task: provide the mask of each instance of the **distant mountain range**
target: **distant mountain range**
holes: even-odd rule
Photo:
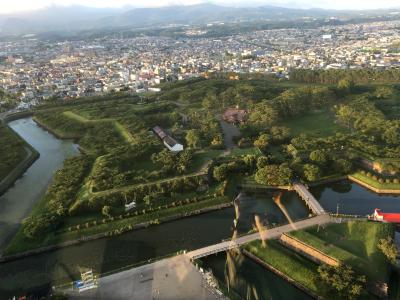
[[[354,11],[338,11],[334,10],[285,8],[272,6],[252,7],[228,7],[209,4],[201,4],[189,6],[172,6],[157,8],[111,9],[104,9],[79,6],[52,6],[45,9],[28,13],[23,13],[11,15],[0,15],[0,35],[7,35],[35,33],[53,31],[62,31],[66,32],[93,29],[124,27],[141,28],[174,24],[198,25],[216,22],[238,22],[267,20],[271,21],[286,20],[292,20],[304,18],[314,18],[335,17],[346,18],[369,15],[384,15],[394,10]]]

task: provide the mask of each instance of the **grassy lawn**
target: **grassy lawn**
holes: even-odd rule
[[[240,156],[251,155],[260,156],[262,153],[259,148],[253,147],[251,148],[237,148],[233,149],[230,155],[230,156],[235,157]]]
[[[64,111],[63,115],[73,120],[84,124],[91,123],[95,123],[108,122],[111,124],[127,143],[133,144],[137,143],[134,137],[122,124],[117,121],[113,119],[106,119],[90,120],[78,114],[71,111]]]
[[[116,219],[115,221],[74,231],[57,234],[54,231],[49,233],[42,239],[30,239],[26,238],[21,230],[19,230],[5,250],[5,255],[10,255],[26,251],[37,248],[56,244],[100,233],[111,232],[146,222],[157,220],[164,218],[175,216],[181,217],[185,214],[209,207],[227,203],[231,201],[228,197],[212,197],[212,198],[182,206],[179,206],[171,208],[122,219]]]
[[[328,289],[319,279],[317,269],[318,265],[283,246],[277,241],[272,240],[267,242],[267,246],[264,248],[260,241],[251,242],[244,247],[244,248],[259,258],[310,290],[325,297],[329,294]]]
[[[367,275],[370,280],[387,280],[387,260],[377,247],[378,240],[393,235],[393,227],[389,224],[370,222],[357,222],[353,221],[348,223],[338,224],[332,224],[323,229],[315,227],[300,231],[293,232],[289,234],[294,237],[332,257],[336,258],[351,266],[360,273]]]
[[[325,137],[333,135],[337,132],[342,132],[346,130],[335,123],[334,117],[331,113],[326,111],[326,112],[311,113],[306,115],[290,119],[280,123],[280,125],[290,128],[292,136],[297,136],[303,133],[310,134],[322,137]]]
[[[400,184],[398,183],[379,183],[381,182],[375,180],[372,178],[365,175],[360,172],[356,172],[352,174],[351,175],[351,176],[375,188],[379,189],[383,189],[400,190]]]
[[[201,168],[205,166],[205,164],[215,158],[216,158],[225,152],[222,150],[204,150],[206,151],[202,151],[196,152],[193,156],[192,163],[190,164],[190,168],[188,168],[187,172],[188,174],[198,172],[202,169]]]
[[[5,177],[26,158],[28,154],[24,147],[24,141],[15,133],[8,127],[0,123],[0,181]]]

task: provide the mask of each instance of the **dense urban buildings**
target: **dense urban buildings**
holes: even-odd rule
[[[188,29],[185,37],[179,38],[155,37],[121,38],[117,36],[113,37],[74,41],[54,42],[38,39],[33,35],[28,35],[17,41],[0,42],[0,56],[4,60],[0,65],[0,89],[17,96],[21,101],[18,107],[23,109],[53,97],[70,98],[94,95],[116,91],[130,91],[134,92],[159,91],[156,87],[161,82],[179,80],[200,76],[215,72],[260,73],[269,73],[287,77],[292,69],[319,69],[396,68],[400,66],[400,34],[398,30],[400,20],[368,23],[321,27],[316,29],[284,29],[256,31],[218,38],[206,38],[207,31]],[[212,28],[214,24],[209,24],[207,28]]]

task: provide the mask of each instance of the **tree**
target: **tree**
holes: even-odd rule
[[[251,109],[249,116],[248,122],[252,125],[260,130],[266,129],[276,123],[278,119],[278,113],[270,104],[263,102],[255,105],[253,109]]]
[[[386,99],[392,97],[394,92],[392,88],[390,87],[385,86],[381,86],[375,89],[374,96],[378,99]]]
[[[309,158],[314,162],[322,166],[326,164],[327,160],[326,154],[322,151],[320,150],[316,150],[311,152]]]
[[[398,126],[392,125],[391,127],[387,128],[386,129],[384,132],[382,137],[387,144],[392,145],[399,145],[400,143],[400,126]]]
[[[278,186],[281,185],[285,185],[289,184],[292,178],[293,174],[292,170],[288,166],[287,164],[282,164],[280,165],[267,165],[256,172],[255,177],[256,182],[261,184]]]
[[[220,134],[219,134],[215,136],[211,142],[211,146],[216,149],[220,149],[223,148],[223,136]]]
[[[389,237],[385,239],[380,239],[377,246],[381,251],[387,258],[391,263],[395,263],[398,253],[397,248],[394,242],[392,237]]]
[[[344,159],[339,159],[334,161],[334,167],[336,172],[344,174],[350,174],[353,169],[353,165],[351,161]]]
[[[227,178],[229,170],[227,165],[226,164],[222,164],[222,165],[215,167],[213,171],[213,176],[218,182],[222,182],[223,181]]]
[[[353,123],[354,123],[357,116],[357,114],[355,110],[351,107],[347,105],[340,105],[337,109],[336,111],[336,115],[339,122],[340,123],[348,128],[351,128]]]
[[[180,173],[184,173],[187,169],[192,161],[193,157],[193,151],[189,149],[186,149],[177,155],[177,162],[175,163],[175,167]]]
[[[280,126],[273,126],[272,128],[271,126],[270,134],[274,142],[281,143],[290,138],[290,129],[286,127]]]
[[[186,139],[188,146],[192,148],[196,148],[199,146],[200,138],[199,132],[195,129],[192,129],[188,131],[186,135]]]
[[[102,210],[102,214],[105,216],[110,218],[111,216],[111,212],[112,210],[110,206],[103,206]]]
[[[29,238],[32,239],[39,237],[39,236],[44,234],[45,232],[49,230],[52,223],[52,218],[46,213],[39,216],[34,216],[26,218],[23,223],[24,224],[23,231],[24,235]]]
[[[321,172],[319,167],[315,165],[311,164],[305,164],[304,167],[304,174],[307,180],[311,182],[314,181],[318,180],[321,176]]]
[[[205,109],[210,110],[217,107],[218,103],[218,100],[216,94],[212,92],[208,92],[205,98],[203,99],[202,104]]]
[[[153,163],[159,163],[163,166],[163,170],[166,172],[170,172],[174,170],[176,166],[176,161],[175,154],[170,151],[167,149],[163,149],[162,151],[158,153],[154,153],[151,157]]]
[[[324,264],[318,267],[318,272],[320,277],[330,288],[332,290],[338,293],[343,297],[347,299],[355,299],[359,298],[365,289],[366,283],[366,277],[362,275],[363,276],[357,276],[351,267],[346,265],[341,265],[337,267]]]
[[[266,150],[269,144],[270,136],[267,134],[261,134],[254,142],[254,146],[260,148],[262,150]]]
[[[337,86],[340,91],[347,93],[351,92],[354,87],[354,82],[350,79],[349,79],[346,78],[339,81]]]
[[[257,169],[261,169],[268,165],[269,161],[269,158],[265,156],[260,156],[259,158],[258,156],[257,163]]]

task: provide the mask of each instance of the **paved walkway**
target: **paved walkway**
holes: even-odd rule
[[[320,204],[315,198],[304,185],[299,183],[296,183],[292,185],[294,189],[306,203],[313,213],[317,215],[322,215],[327,213],[325,211]]]
[[[65,291],[70,299],[135,299],[152,300],[156,299],[173,300],[184,300],[188,299],[205,300],[220,300],[226,297],[218,295],[216,291],[209,287],[201,274],[190,261],[201,257],[235,248],[255,240],[279,238],[283,233],[306,228],[312,226],[330,223],[335,221],[335,219],[325,214],[290,224],[241,237],[235,240],[228,241],[189,252],[185,254],[163,260],[126,271],[103,277],[98,280],[98,288],[79,293],[71,288]]]
[[[207,286],[201,274],[184,254],[175,257],[163,260],[126,271],[108,276],[99,279],[97,288],[80,293],[71,289],[66,291],[70,299],[119,299],[158,300],[162,299],[167,300],[186,300],[190,299],[203,300],[211,300],[226,299],[218,295]]]
[[[284,233],[302,229],[317,225],[320,225],[330,223],[335,219],[326,214],[322,215],[311,218],[293,223],[266,230],[260,233],[256,233],[244,236],[239,238],[235,240],[226,241],[218,244],[206,247],[196,250],[189,252],[186,255],[191,259],[196,259],[235,248],[247,243],[257,240],[261,239],[266,240],[271,239],[278,238]]]
[[[235,125],[231,124],[228,123],[222,120],[220,120],[220,124],[223,132],[224,134],[224,141],[226,149],[231,150],[236,147],[236,145],[234,141],[234,138],[239,136],[241,135],[240,131]]]

